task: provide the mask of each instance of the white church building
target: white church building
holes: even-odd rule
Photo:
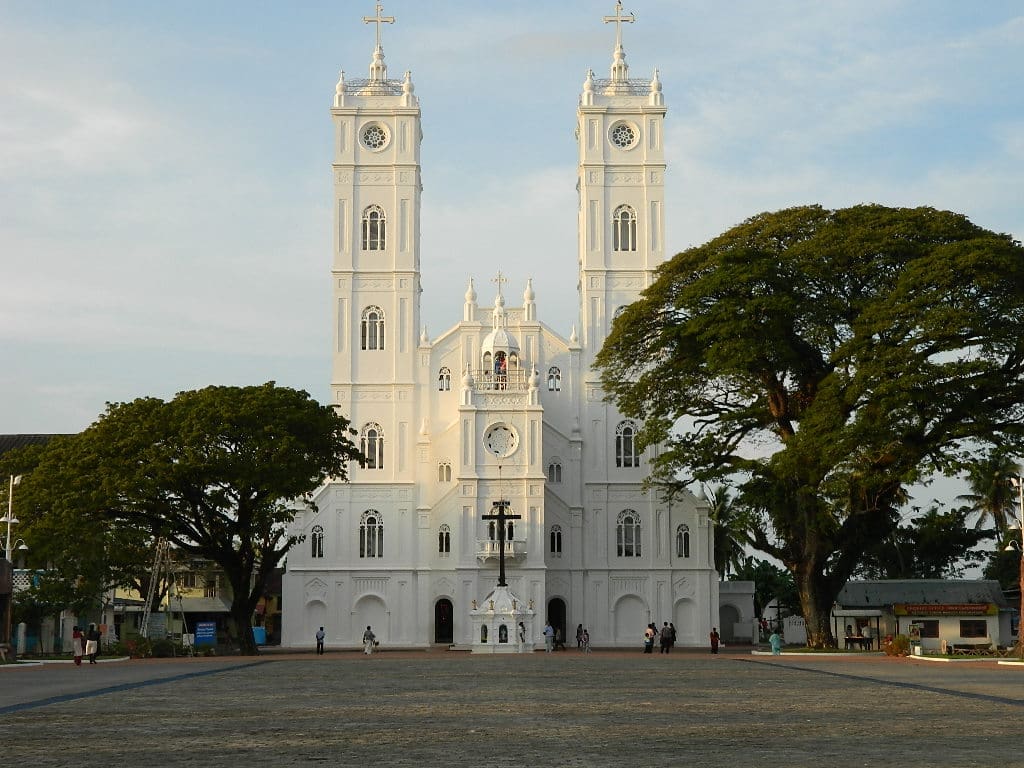
[[[526,644],[542,646],[541,627],[549,620],[574,645],[576,626],[586,626],[595,646],[639,647],[647,623],[674,622],[680,646],[703,646],[721,615],[707,503],[691,495],[667,500],[643,486],[653,452],[636,450],[636,425],[604,398],[593,364],[617,311],[637,298],[665,258],[664,98],[659,77],[630,79],[621,40],[622,4],[611,18],[617,29],[609,78],[587,73],[577,105],[579,324],[566,338],[545,324],[531,283],[513,289],[499,272],[492,295],[481,296],[469,280],[460,317],[434,339],[420,329],[421,111],[408,71],[401,80],[389,79],[380,42],[381,8],[377,3],[377,39],[367,79],[339,79],[333,103],[333,361],[330,389],[333,402],[351,421],[367,463],[351,467],[348,482],[327,482],[313,498],[317,509],[298,512],[290,532],[305,538],[289,553],[283,584],[282,645],[312,648],[316,629],[325,627],[328,647],[358,647],[368,625],[385,647],[473,646],[482,642],[473,616],[497,584],[500,546],[496,521],[482,519],[500,499],[516,518],[505,521],[505,567],[510,591],[534,612]],[[744,598],[728,615],[745,622],[753,618]],[[550,259],[572,259],[572,253],[551,253]]]

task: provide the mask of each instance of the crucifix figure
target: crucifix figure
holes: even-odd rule
[[[505,557],[506,521],[521,519],[521,515],[508,513],[510,503],[504,499],[492,502],[492,513],[483,515],[481,519],[497,521],[499,549],[499,578],[497,586],[502,587],[507,586],[505,576]]]
[[[604,16],[602,19],[604,23],[616,23],[616,47],[621,49],[621,25],[623,22],[628,23],[635,23],[635,15],[631,13],[627,15],[622,15],[622,4],[621,0],[617,0],[616,5],[616,12],[614,16]]]
[[[376,6],[376,14],[374,17],[364,16],[362,20],[365,23],[374,23],[377,25],[376,30],[376,48],[381,49],[381,25],[385,23],[395,24],[395,18],[392,16],[382,16],[383,3],[377,1]]]

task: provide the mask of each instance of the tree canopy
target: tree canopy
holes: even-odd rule
[[[1024,248],[1010,237],[986,230],[953,212],[864,205],[836,211],[810,205],[756,216],[705,244],[681,253],[661,267],[652,286],[617,318],[597,361],[605,391],[625,414],[641,420],[640,445],[661,444],[652,469],[660,482],[736,482],[738,504],[758,512],[751,534],[755,547],[779,560],[793,573],[812,645],[831,643],[828,609],[869,545],[894,531],[907,486],[937,471],[951,474],[968,466],[977,447],[1004,445],[1021,434],[1024,398]]]
[[[345,479],[348,461],[360,459],[348,422],[331,407],[318,404],[304,392],[269,384],[251,387],[213,387],[180,393],[168,402],[152,397],[108,406],[106,412],[83,433],[48,445],[28,476],[26,499],[40,528],[65,526],[81,534],[81,543],[90,550],[101,547],[108,560],[131,541],[148,548],[158,536],[167,538],[182,552],[214,561],[223,570],[232,590],[231,616],[242,652],[256,652],[250,628],[252,614],[270,576],[296,540],[285,529],[294,516],[296,500],[308,495],[327,478]]]

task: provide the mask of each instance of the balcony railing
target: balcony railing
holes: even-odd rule
[[[474,382],[474,391],[482,392],[511,391],[525,392],[529,390],[529,376],[526,370],[514,370],[504,373],[497,373],[487,369],[472,371]]]
[[[496,540],[484,539],[477,539],[477,557],[481,562],[485,562],[489,560],[497,560],[499,556],[500,546],[500,542]],[[524,558],[527,552],[526,547],[526,542],[521,540],[510,540],[504,542],[506,560],[512,559],[513,560]]]

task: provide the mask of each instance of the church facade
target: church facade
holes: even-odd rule
[[[665,167],[663,140],[666,110],[660,79],[630,79],[621,39],[622,10],[607,18],[618,29],[609,78],[587,73],[577,105],[579,322],[567,339],[543,323],[531,282],[513,290],[499,272],[492,295],[482,298],[469,280],[461,313],[444,333],[432,339],[420,330],[420,109],[409,72],[400,80],[388,78],[379,36],[383,17],[377,4],[377,38],[368,79],[338,81],[333,104],[333,360],[330,389],[333,403],[350,420],[367,463],[350,467],[349,482],[328,482],[314,495],[315,509],[299,511],[290,532],[303,538],[289,554],[283,584],[282,644],[313,647],[315,631],[324,626],[329,647],[359,646],[366,626],[387,646],[473,645],[471,614],[495,587],[502,552],[509,587],[537,616],[528,643],[544,644],[539,630],[547,620],[571,640],[579,623],[588,629],[594,646],[637,647],[647,623],[674,622],[679,645],[704,645],[719,616],[719,589],[706,502],[690,495],[668,501],[643,486],[653,449],[637,451],[637,426],[604,399],[593,364],[617,311],[637,298],[665,257],[664,224]],[[499,503],[509,514],[508,520],[484,519]]]

